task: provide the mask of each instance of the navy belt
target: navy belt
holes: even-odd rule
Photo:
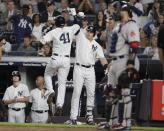
[[[94,65],[85,65],[77,63],[76,64],[76,65],[81,66],[87,68],[94,67]]]
[[[23,108],[9,108],[15,111],[19,111],[25,109]]]
[[[113,57],[112,56],[112,60],[115,60],[113,61],[120,59],[125,58],[125,55],[119,55],[121,56]]]
[[[39,113],[44,113],[49,111],[47,110],[31,110],[34,112]]]
[[[59,56],[70,57],[69,55],[60,55],[55,53],[52,55]]]

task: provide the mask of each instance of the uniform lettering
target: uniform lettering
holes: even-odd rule
[[[23,91],[18,91],[18,96],[22,96],[23,95]]]
[[[25,19],[21,19],[18,25],[18,26],[22,28],[26,28],[27,24],[27,21]]]
[[[97,47],[97,46],[92,45],[92,50],[95,51],[96,51]]]
[[[70,40],[69,33],[62,33],[60,37],[60,41],[63,41],[64,44],[69,43],[70,43]]]

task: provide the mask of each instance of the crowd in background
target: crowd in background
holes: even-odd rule
[[[103,48],[105,53],[108,54],[108,49],[110,45],[110,38],[109,36],[115,24],[120,21],[119,10],[119,5],[116,1],[110,0],[0,0],[0,33],[1,31],[0,40],[0,45],[3,51],[3,55],[21,55],[42,56],[47,57],[51,56],[51,48],[52,44],[48,43],[44,46],[39,42],[43,35],[54,28],[55,28],[54,18],[59,15],[63,15],[66,20],[67,26],[73,25],[73,19],[69,12],[68,8],[76,8],[77,12],[80,11],[84,12],[86,16],[83,20],[82,24],[84,29],[88,24],[93,24],[97,30],[95,39]],[[158,0],[127,0],[129,4],[134,6],[142,13],[139,15],[133,12],[133,18],[137,23],[140,29],[140,48],[138,53],[144,55],[148,55],[152,57],[152,59],[159,59],[158,52],[157,43],[157,39],[158,31],[160,26],[164,21],[164,12],[161,5],[162,3]]]

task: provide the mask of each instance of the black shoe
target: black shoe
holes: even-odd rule
[[[62,116],[62,107],[57,107],[55,112],[54,116]]]
[[[68,120],[64,123],[66,124],[71,125],[77,125],[77,120],[70,120],[72,119]]]

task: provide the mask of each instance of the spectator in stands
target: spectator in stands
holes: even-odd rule
[[[142,28],[140,30],[140,47],[147,47],[147,46],[149,42],[148,36],[146,34]]]
[[[79,6],[81,2],[81,0],[71,0],[70,4],[70,8],[73,8],[78,9]]]
[[[41,23],[41,18],[40,14],[34,14],[32,19],[33,23],[32,36],[32,40],[35,41],[40,41],[40,40],[42,37],[42,29],[44,25],[45,24]]]
[[[164,24],[164,14],[160,13],[157,21],[157,25],[159,26],[163,24]]]
[[[108,57],[109,56],[111,43],[111,37],[110,37],[112,33],[112,31],[116,24],[116,23],[115,19],[111,14],[106,21],[106,30],[102,32],[101,36],[100,37],[101,40],[104,41],[105,41],[106,47],[105,53]]]
[[[23,39],[25,35],[31,35],[32,31],[32,20],[28,15],[29,11],[29,7],[28,5],[24,5],[23,8],[23,14],[18,14],[11,17],[11,20],[13,24],[13,32],[16,39],[16,42],[19,46],[22,42],[23,44]]]
[[[29,6],[29,10],[28,15],[32,20],[33,14],[33,8],[31,4],[27,5]]]
[[[37,5],[39,13],[42,14],[44,11],[45,13],[47,2],[47,0],[42,0],[38,2]]]
[[[0,30],[5,30],[6,28],[6,23],[5,18],[6,18],[4,14],[5,13],[7,9],[6,8],[5,2],[4,2],[0,0]]]
[[[96,18],[94,24],[94,25],[96,29],[97,40],[98,42],[99,43],[103,46],[104,43],[100,40],[100,38],[102,31],[104,31],[106,29],[106,25],[105,16],[103,11],[98,11],[97,16],[96,14]]]
[[[158,44],[159,54],[160,60],[163,66],[163,80],[164,78],[164,34],[163,36],[164,32],[164,25],[163,23],[160,27],[158,34],[158,42],[157,46]]]
[[[142,2],[141,4],[139,0],[130,0],[130,5],[134,6],[135,7],[143,13],[143,7]],[[132,12],[133,17],[131,18],[134,20],[135,20],[139,27],[140,29],[142,25],[141,26],[142,22],[141,24],[141,17],[139,17],[136,13]]]
[[[149,56],[154,60],[159,60],[159,56],[157,44],[157,35],[152,35],[151,38],[150,42],[150,46],[146,47],[143,53],[144,55],[148,55]]]
[[[119,13],[117,13],[117,12],[114,5],[115,5],[114,1],[112,0],[108,2],[107,7],[107,8],[104,12],[106,18],[107,18],[111,15],[116,18],[113,19],[116,19],[117,18]]]
[[[105,11],[107,9],[107,5],[105,1],[101,1],[103,2],[100,2],[100,10]]]
[[[157,0],[155,0],[154,4],[153,5],[151,10],[149,11],[148,16],[149,21],[154,21],[158,20],[158,19],[160,12],[160,2]]]
[[[12,0],[9,0],[8,2],[7,0],[7,10],[4,14],[5,19],[4,19],[7,23],[7,28],[5,28],[9,31],[11,31],[13,29],[13,25],[12,25],[11,21],[8,20],[14,15],[18,14],[20,12],[16,9],[15,4],[16,3]]]
[[[93,4],[91,0],[82,0],[82,1],[79,6],[78,9],[80,11],[85,12],[85,14],[94,14],[95,12]]]
[[[4,1],[2,0],[0,0],[0,12],[2,13],[6,12],[7,8],[6,10],[6,5]]]
[[[11,44],[10,43],[6,41],[5,37],[0,37],[0,47],[2,48],[2,52],[5,53],[6,53],[11,51]]]
[[[70,19],[70,15],[67,9],[63,9],[61,13],[61,15],[65,18],[66,24],[66,26],[70,26],[73,25],[73,21]]]
[[[60,16],[60,12],[57,11],[54,3],[55,2],[49,1],[48,0],[46,6],[47,8],[48,9],[41,14],[42,22],[45,23],[50,24],[54,24],[54,17],[58,16],[59,14]]]
[[[27,36],[24,36],[24,41],[22,45],[17,49],[17,51],[26,52],[28,53],[29,51],[29,53],[32,52],[36,51],[36,49],[31,46],[31,37],[29,35],[25,35]]]
[[[60,7],[58,10],[59,12],[63,12],[62,11],[67,9],[69,6],[68,0],[61,0]]]
[[[39,13],[38,8],[38,7],[37,3],[43,0],[30,0],[30,3],[32,7],[33,13]]]
[[[39,52],[38,51],[38,56],[49,57],[52,55],[52,49],[50,45],[51,44],[47,44],[43,45],[43,46]]]

